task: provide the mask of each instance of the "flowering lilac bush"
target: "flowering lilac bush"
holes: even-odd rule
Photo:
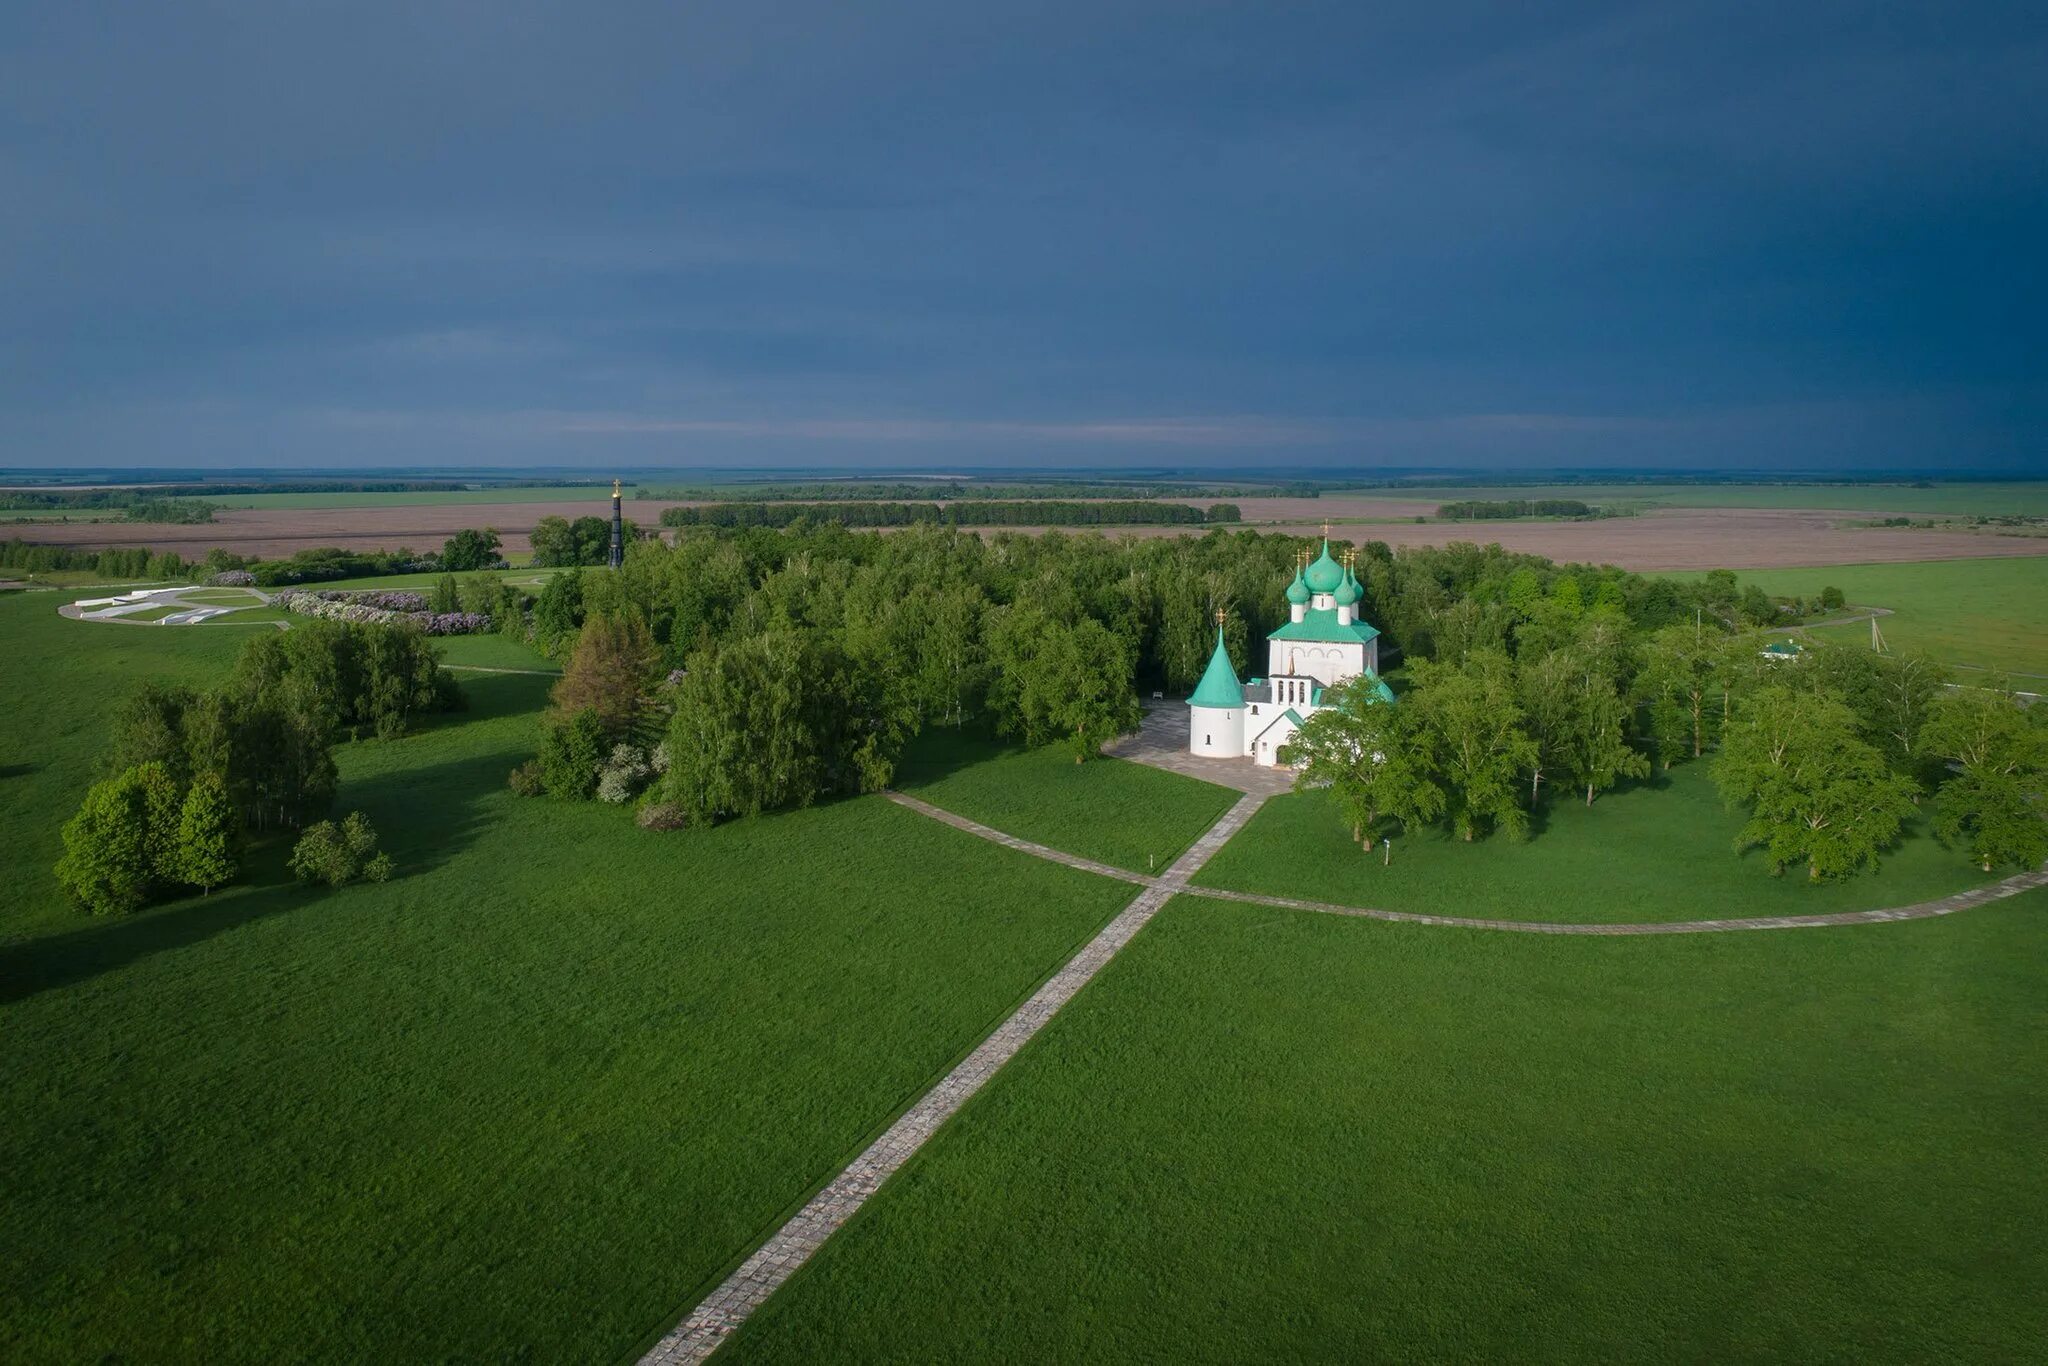
[[[437,613],[424,610],[427,600],[419,594],[390,593],[346,594],[290,591],[277,596],[275,604],[289,613],[358,624],[411,624],[428,636],[452,636],[487,632],[491,627],[490,618],[484,614],[468,612]],[[396,609],[358,600],[363,597],[378,599],[409,599],[420,603],[420,609]]]
[[[424,593],[390,590],[318,590],[313,595],[323,600],[357,604],[391,612],[406,613],[427,612],[430,607],[429,599]]]
[[[491,618],[484,614],[469,612],[439,613],[426,612],[420,613],[399,614],[414,622],[427,636],[447,636],[486,633],[492,629]]]
[[[255,576],[246,570],[229,570],[213,574],[204,580],[205,586],[230,587],[255,587]]]

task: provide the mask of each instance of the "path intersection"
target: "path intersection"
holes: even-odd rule
[[[1163,872],[1155,877],[1118,868],[1019,838],[893,790],[886,798],[912,811],[1016,851],[1139,887],[1138,895],[977,1047],[772,1235],[641,1358],[640,1366],[681,1366],[704,1361],[822,1247],[867,1201],[1176,895],[1413,924],[1540,934],[1621,936],[1793,929],[1880,923],[1942,916],[2048,885],[2048,865],[1997,883],[1911,906],[1859,912],[1765,918],[1610,924],[1523,922],[1407,913],[1194,886],[1189,881],[1271,796],[1292,786],[1283,772],[1277,789],[1263,780],[1271,771],[1246,761],[1222,782],[1246,793]],[[1119,742],[1122,756],[1170,769],[1172,752],[1158,749],[1170,709],[1149,709],[1144,730]],[[1216,781],[1215,760],[1200,775]]]

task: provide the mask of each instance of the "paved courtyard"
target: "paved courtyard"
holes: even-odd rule
[[[1280,767],[1260,767],[1251,758],[1233,759],[1202,758],[1189,754],[1188,715],[1184,701],[1160,699],[1147,701],[1141,728],[1106,745],[1104,752],[1120,758],[1260,796],[1274,796],[1292,790],[1293,773]]]

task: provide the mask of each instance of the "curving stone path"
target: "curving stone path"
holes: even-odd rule
[[[1212,899],[1401,923],[1538,934],[1612,936],[1709,933],[1815,928],[1924,919],[1947,915],[2048,885],[2048,863],[2041,868],[1938,899],[1900,907],[1824,914],[1663,922],[1588,923],[1523,921],[1445,916],[1371,908],[1198,886],[1179,886],[1177,892]],[[1108,868],[998,831],[892,791],[886,794],[900,805],[1009,847],[1071,866],[1142,884],[1153,882],[1145,876]]]
[[[704,1361],[786,1281],[1118,952],[1173,896],[1181,894],[1288,909],[1405,923],[1538,934],[1617,936],[1773,930],[1882,923],[1948,915],[2048,884],[2048,865],[1997,883],[1914,905],[1872,911],[1741,919],[1603,924],[1527,922],[1418,914],[1192,886],[1188,881],[1266,800],[1266,793],[1247,793],[1158,878],[1130,872],[1022,839],[898,792],[884,794],[902,807],[1007,848],[1140,887],[1139,895],[990,1035],[771,1236],[641,1359],[641,1366],[677,1366]]]
[[[919,1100],[685,1317],[681,1323],[641,1358],[642,1366],[676,1366],[703,1361],[823,1245],[966,1101],[981,1089],[1175,894],[1187,889],[1187,880],[1263,805],[1263,795],[1246,794],[1157,879],[1124,872],[1008,836],[892,791],[892,801],[998,843],[1077,868],[1141,884],[1140,894],[957,1066]]]

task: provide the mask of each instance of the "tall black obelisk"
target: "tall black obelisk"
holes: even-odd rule
[[[608,562],[610,569],[619,569],[623,562],[623,531],[620,482],[615,477],[612,498],[612,523]]]

